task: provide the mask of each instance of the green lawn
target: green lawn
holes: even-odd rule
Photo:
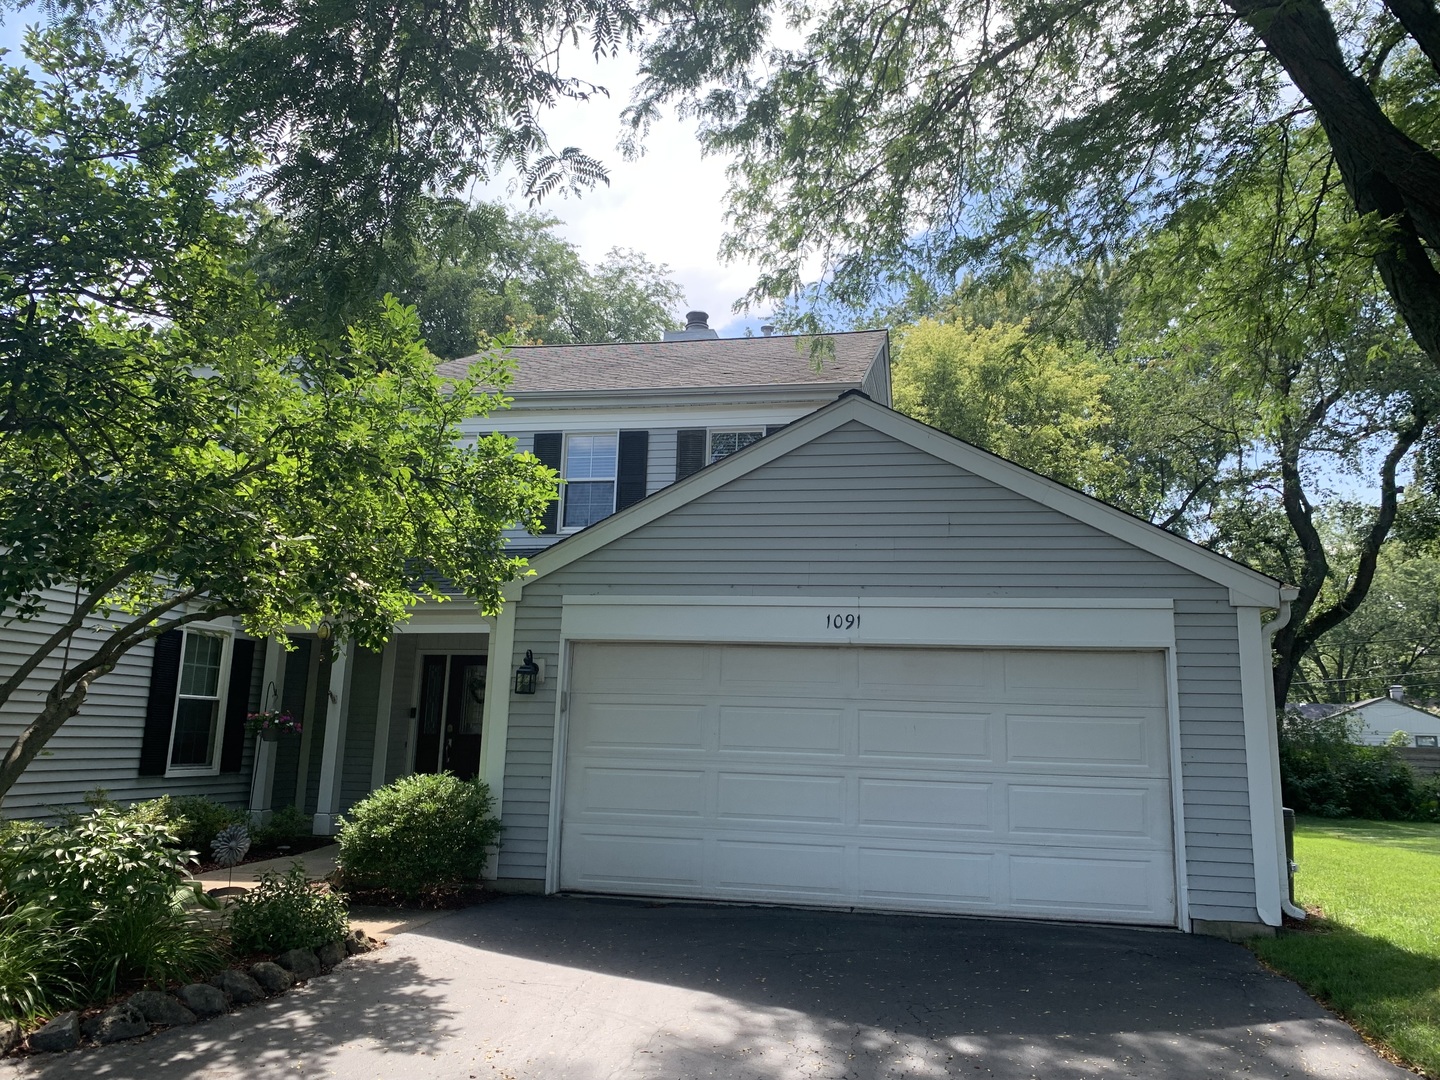
[[[1301,818],[1296,825],[1297,899],[1309,909],[1320,908],[1324,917],[1311,923],[1313,929],[1255,942],[1255,951],[1269,965],[1293,978],[1364,1033],[1431,1077],[1440,1077],[1440,825]]]

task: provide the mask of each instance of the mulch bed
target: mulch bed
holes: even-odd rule
[[[417,898],[407,898],[389,889],[367,889],[343,888],[350,905],[421,910],[458,910],[489,902],[497,898],[498,894],[478,882],[433,888]]]

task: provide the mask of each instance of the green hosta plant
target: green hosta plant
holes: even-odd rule
[[[354,807],[342,822],[337,863],[345,882],[352,887],[388,889],[411,899],[437,888],[479,879],[490,848],[498,842],[502,824],[493,815],[493,800],[486,785],[479,781],[462,781],[447,773],[410,775],[376,791]]]
[[[225,959],[213,927],[195,917],[196,905],[217,906],[184,871],[192,852],[174,850],[175,837],[166,826],[136,819],[104,806],[72,825],[13,838],[0,865],[4,895],[16,920],[27,910],[45,912],[45,920],[29,922],[35,932],[59,934],[65,970],[56,975],[74,986],[68,997],[76,1003],[102,1001],[124,986],[195,978],[219,967]]]
[[[315,948],[344,937],[348,929],[348,912],[344,896],[323,885],[307,881],[303,866],[297,860],[286,874],[264,873],[258,887],[236,899],[231,910],[230,930],[233,947],[240,953],[279,953],[298,948]]]

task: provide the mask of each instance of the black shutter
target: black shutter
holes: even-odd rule
[[[700,470],[706,465],[707,429],[680,429],[677,433],[676,464],[676,481],[680,480]]]
[[[557,471],[561,469],[563,448],[562,433],[556,432],[541,432],[534,436],[534,454],[542,464]],[[553,534],[558,531],[558,515],[559,503],[558,499],[548,505],[542,516],[542,533]]]
[[[616,504],[617,511],[639,502],[646,494],[648,474],[648,431],[619,431],[618,447],[617,499]]]
[[[765,427],[765,436],[773,435],[773,434],[781,430],[788,425],[783,424],[781,425],[773,425]]]
[[[221,748],[220,769],[221,773],[240,772],[245,738],[245,722],[248,708],[256,642],[251,639],[236,639],[233,644],[229,683],[225,700],[224,725]]]
[[[166,771],[170,740],[177,695],[183,637],[183,631],[171,630],[155,638],[154,653],[138,772],[145,776],[163,776]]]

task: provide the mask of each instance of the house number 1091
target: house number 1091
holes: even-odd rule
[[[834,630],[847,630],[858,629],[860,624],[860,615],[853,613],[844,614],[836,613],[826,614],[826,628]]]

